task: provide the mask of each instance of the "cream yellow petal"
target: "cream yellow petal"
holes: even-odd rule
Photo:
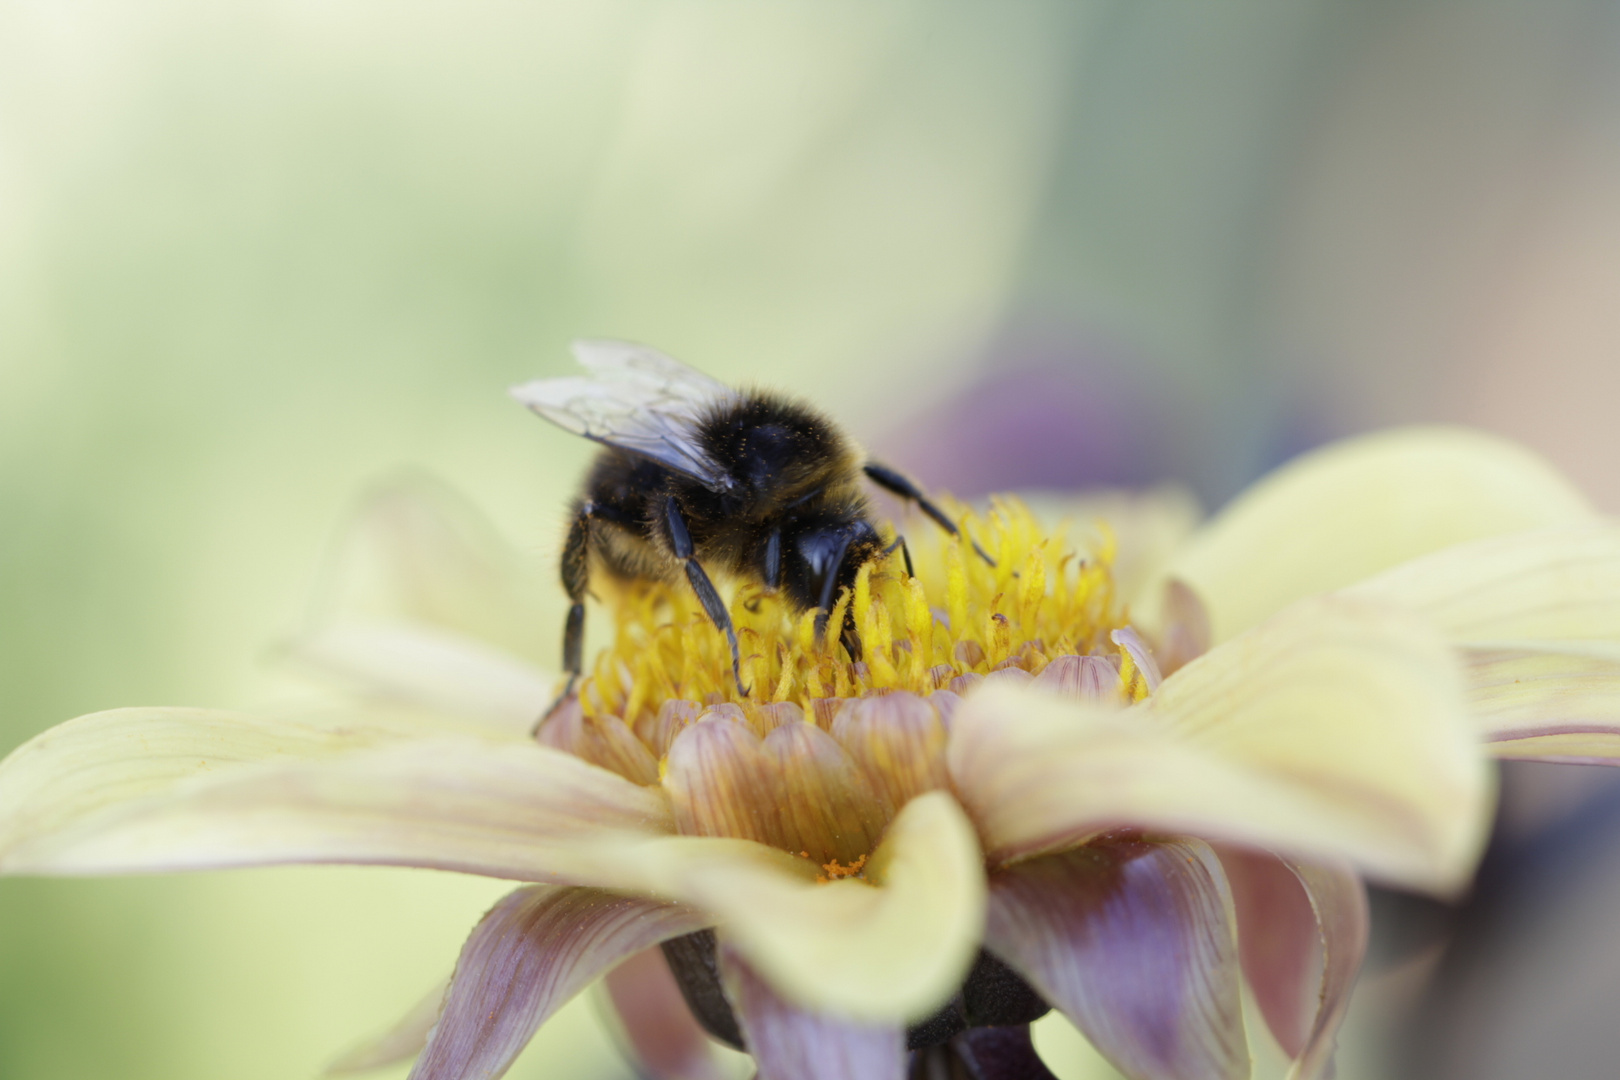
[[[1523,641],[1463,649],[1471,712],[1491,754],[1503,758],[1620,765],[1620,644],[1567,641]]]
[[[1454,544],[1523,530],[1588,521],[1593,512],[1585,498],[1546,462],[1520,446],[1481,432],[1447,428],[1414,428],[1349,439],[1302,456],[1268,476],[1224,509],[1171,560],[1164,574],[1188,583],[1209,606],[1215,641],[1226,640],[1300,598],[1347,585],[1405,561]],[[1156,582],[1138,594],[1139,606],[1153,607],[1159,596]]]
[[[953,779],[993,862],[1062,849],[1102,829],[1133,824],[1213,839],[1245,842],[1307,857],[1348,859],[1372,876],[1445,892],[1465,883],[1484,835],[1492,789],[1489,772],[1465,712],[1461,680],[1453,656],[1422,621],[1398,611],[1332,597],[1301,604],[1180,669],[1146,703],[1127,710],[1110,710],[1027,691],[986,687],[964,704],[956,716],[948,755]]]
[[[1612,762],[1620,759],[1620,523],[1607,520],[1583,526],[1535,531],[1461,545],[1403,565],[1345,591],[1348,595],[1407,606],[1431,621],[1461,648],[1472,714],[1496,756],[1550,760]]]
[[[408,705],[518,733],[530,731],[557,694],[556,680],[518,657],[463,634],[420,623],[353,620],[336,624],[294,641],[287,649],[288,658],[360,695]]]
[[[958,805],[942,791],[914,798],[892,822],[863,879],[848,878],[819,885],[813,864],[747,841],[673,837],[639,846],[644,889],[712,912],[724,935],[781,995],[799,1006],[875,1021],[912,1020],[926,1016],[954,993],[975,957],[983,926],[986,889],[981,856],[971,826]]]
[[[522,557],[471,504],[450,488],[424,475],[407,475],[381,484],[360,504],[335,546],[307,628],[311,634],[352,621],[404,621],[470,637],[537,664],[551,665],[556,659],[544,645],[555,638],[555,619],[562,615],[554,568]]]
[[[1348,595],[1409,608],[1423,615],[1455,642],[1480,644],[1525,639],[1565,639],[1620,644],[1620,522],[1604,519],[1576,526],[1536,530],[1464,544],[1403,564],[1345,590]]]
[[[527,880],[597,880],[611,869],[590,848],[598,840],[627,831],[643,837],[673,831],[663,795],[566,755],[518,738],[480,737],[451,729],[407,738],[398,729],[357,719],[349,727],[331,728],[196,710],[137,709],[98,714],[62,725],[26,744],[0,765],[0,872],[70,874],[142,872],[300,862],[378,863],[445,868]]]

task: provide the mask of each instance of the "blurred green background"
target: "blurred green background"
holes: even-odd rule
[[[525,551],[555,556],[560,513],[590,448],[541,425],[504,397],[508,383],[567,370],[570,337],[613,336],[647,341],[729,380],[801,390],[901,464],[960,491],[1028,480],[1055,487],[1181,479],[1213,505],[1287,453],[1343,432],[1418,417],[1469,420],[1511,433],[1550,453],[1611,508],[1620,504],[1613,402],[1620,399],[1620,88],[1615,5],[1313,2],[1216,4],[875,2],[461,3],[0,0],[0,751],[78,713],[132,704],[250,705],[279,692],[268,657],[300,617],[335,526],[367,484],[403,465],[426,468],[466,493]],[[443,972],[499,883],[400,871],[319,868],[117,881],[0,881],[0,1078],[301,1078],[414,1002]],[[625,1076],[584,1000],[542,1034],[514,1076]],[[1072,399],[1078,408],[1027,439],[1019,408]],[[1089,1069],[1071,1047],[1065,1080]],[[1011,412],[983,405],[1011,387]]]

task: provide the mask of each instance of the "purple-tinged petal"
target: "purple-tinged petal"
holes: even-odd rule
[[[797,703],[784,701],[750,706],[747,712],[748,722],[762,738],[768,737],[772,732],[786,725],[804,722],[805,718],[802,708]]]
[[[1369,918],[1365,891],[1359,878],[1348,868],[1289,861],[1289,865],[1301,882],[1317,917],[1323,958],[1319,1005],[1306,1047],[1289,1073],[1288,1080],[1325,1080],[1331,1076],[1336,1034],[1349,1005],[1350,995],[1366,951],[1369,932]]]
[[[1119,667],[1114,660],[1103,656],[1064,655],[1054,658],[1035,680],[1035,685],[1061,695],[1091,702],[1123,703],[1120,687]]]
[[[609,972],[604,979],[605,990],[622,1028],[626,1049],[641,1075],[658,1080],[724,1080],[725,1073],[716,1059],[711,1041],[691,1014],[660,949],[648,949],[631,957]]]
[[[328,1067],[326,1076],[343,1076],[368,1072],[412,1059],[422,1051],[442,1012],[450,980],[448,976],[432,989],[388,1030],[350,1049]]]
[[[1199,595],[1187,583],[1172,578],[1165,583],[1163,598],[1164,619],[1161,635],[1160,668],[1167,677],[1209,650],[1214,640],[1208,611]]]
[[[1234,896],[1243,969],[1269,1027],[1282,1050],[1296,1060],[1288,1080],[1317,1080],[1330,1074],[1335,1037],[1367,946],[1369,927],[1365,893],[1360,881],[1348,868],[1310,865],[1277,858],[1265,852],[1224,847],[1219,854]]]
[[[929,703],[933,705],[948,736],[956,710],[960,707],[962,700],[960,695],[950,690],[940,689],[929,695],[927,699]]]
[[[1236,1080],[1250,1073],[1241,1009],[1239,965],[1231,899],[1218,858],[1206,844],[1192,839],[1149,841],[1110,836],[1073,851],[1007,866],[993,875],[985,947],[1001,956],[1081,1029],[1101,1053],[1126,1075],[1164,1080]]]
[[[683,834],[748,839],[783,848],[779,805],[773,787],[775,769],[758,736],[743,720],[736,720],[712,713],[681,731],[670,746],[663,781],[679,829]]]
[[[758,1080],[903,1080],[906,1074],[905,1032],[899,1025],[862,1023],[801,1009],[784,1000],[730,948],[722,944],[720,955],[722,977],[749,1051],[756,1061]]]
[[[708,920],[690,908],[573,887],[531,886],[508,894],[486,915],[463,946],[441,1016],[409,1077],[413,1080],[484,1080],[502,1076],[544,1020],[618,961],[668,939],[702,928]]]
[[[1003,1027],[985,1027],[972,1029],[953,1039],[950,1048],[969,1065],[976,1080],[1056,1080],[1034,1048],[1028,1024]]]
[[[764,752],[776,769],[772,786],[779,809],[782,842],[787,851],[797,852],[822,867],[834,860],[848,866],[871,854],[878,845],[888,820],[881,803],[866,776],[836,739],[812,723],[792,722],[777,728],[764,740]]]
[[[1141,674],[1149,692],[1156,691],[1161,683],[1163,678],[1151,650],[1140,633],[1131,626],[1110,632],[1110,641],[1126,652]]]
[[[1316,915],[1298,877],[1281,859],[1263,852],[1225,846],[1219,851],[1233,896],[1243,970],[1266,1024],[1282,1050],[1291,1058],[1297,1058],[1307,1045],[1319,1000],[1322,952]]]
[[[545,720],[536,734],[538,743],[556,748],[618,774],[639,785],[645,786],[657,783],[659,779],[658,762],[643,743],[619,717],[611,715],[586,715],[576,695],[563,702]]]
[[[946,734],[938,712],[928,700],[908,692],[899,692],[846,701],[832,722],[831,733],[866,773],[875,790],[886,800],[891,810],[897,810],[919,794],[948,786],[944,753]]]
[[[1008,661],[985,675],[984,680],[986,684],[1011,685],[1021,685],[1031,683],[1034,678],[1029,672],[1017,666],[1015,661]]]
[[[704,709],[700,703],[688,700],[672,699],[664,702],[656,714],[649,714],[637,719],[635,729],[637,735],[659,759],[667,755],[674,738],[684,729],[694,723],[702,716]]]

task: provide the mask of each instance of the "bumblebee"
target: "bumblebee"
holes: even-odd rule
[[[513,398],[560,427],[603,445],[572,508],[559,571],[571,605],[564,626],[562,657],[568,695],[582,670],[585,606],[593,564],[620,580],[678,581],[684,577],[713,623],[729,642],[735,681],[744,696],[736,631],[707,568],[781,593],[796,612],[819,609],[818,639],[840,590],[853,586],[859,567],[888,550],[871,522],[861,477],[916,505],[949,534],[959,535],[958,526],[901,473],[864,459],[854,445],[829,419],[802,403],[758,390],[736,390],[653,349],[631,343],[577,340],[571,348],[585,375],[532,381],[512,388]],[[847,619],[840,638],[853,658],[860,658],[859,641]]]

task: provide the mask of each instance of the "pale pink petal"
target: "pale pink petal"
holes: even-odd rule
[[[722,945],[720,952],[722,977],[749,1052],[755,1059],[759,1080],[903,1080],[906,1074],[905,1034],[901,1025],[864,1023],[803,1009],[784,1000],[732,948]]]
[[[573,887],[532,886],[510,893],[485,916],[464,945],[439,1020],[409,1077],[413,1080],[481,1080],[502,1076],[545,1019],[621,959],[706,925],[705,917],[685,907]]]
[[[1347,586],[1400,563],[1455,544],[1524,530],[1587,521],[1594,515],[1588,500],[1551,466],[1522,447],[1482,432],[1442,428],[1416,428],[1375,433],[1336,443],[1296,458],[1249,489],[1197,532],[1168,565],[1158,582],[1173,576],[1189,584],[1207,604],[1215,641],[1225,641],[1303,597]],[[1137,595],[1132,612],[1158,606],[1162,584],[1152,584]]]
[[[1323,958],[1318,1007],[1306,1047],[1289,1073],[1288,1080],[1328,1080],[1333,1074],[1332,1062],[1336,1035],[1345,1013],[1368,944],[1369,920],[1365,891],[1359,878],[1347,867],[1289,862],[1303,886],[1317,917]]]
[[[1040,993],[1079,1027],[1100,1053],[1127,1075],[1167,1080],[1236,1080],[1249,1075],[1250,1064],[1242,1019],[1239,966],[1230,894],[1218,859],[1208,846],[1196,840],[1147,841],[1110,837],[1062,854],[1035,859],[1003,868],[992,876],[985,945],[1023,974]]]
[[[1036,685],[1062,695],[1089,702],[1122,703],[1118,657],[1065,655],[1053,658],[1035,681]]]
[[[194,710],[135,710],[92,715],[48,731],[12,754],[0,767],[0,870],[9,873],[101,874],[293,863],[369,863],[432,867],[531,880],[603,880],[595,875],[616,873],[610,838],[664,836],[674,829],[663,794],[522,738],[483,736],[449,727],[408,739],[395,727],[357,717],[349,727],[331,727]]]
[[[577,694],[558,704],[534,733],[536,741],[563,751],[616,773],[640,785],[656,784],[659,779],[659,763],[645,745],[619,717],[609,714],[585,715]]]
[[[779,811],[783,843],[787,851],[798,852],[822,867],[835,860],[847,866],[872,853],[880,842],[888,818],[867,777],[836,739],[812,723],[794,722],[775,728],[764,741],[764,750],[775,768],[773,792]]]
[[[1139,632],[1130,626],[1110,632],[1110,640],[1129,655],[1132,661],[1141,673],[1149,691],[1156,691],[1163,679],[1151,650]]]
[[[946,732],[937,710],[928,700],[907,691],[846,701],[832,722],[831,733],[866,773],[872,785],[891,810],[897,810],[918,794],[947,785],[944,751]]]
[[[1280,1047],[1291,1058],[1297,1058],[1305,1048],[1317,1013],[1322,966],[1321,936],[1314,910],[1298,877],[1282,860],[1268,853],[1224,846],[1219,853],[1233,894],[1243,970],[1264,1019]]]
[[[663,784],[681,832],[689,835],[748,839],[778,847],[785,847],[778,803],[772,791],[775,769],[758,736],[744,719],[734,719],[711,710],[710,715],[681,731],[672,742],[665,763]]]
[[[1365,892],[1358,878],[1346,868],[1307,865],[1279,859],[1265,852],[1223,847],[1220,856],[1233,892],[1244,972],[1267,1023],[1282,1050],[1295,1060],[1289,1080],[1318,1080],[1331,1074],[1334,1040],[1367,946],[1369,926]]]
[[[1163,623],[1160,635],[1160,667],[1165,675],[1172,674],[1187,663],[1208,651],[1214,641],[1207,608],[1194,590],[1184,582],[1172,578],[1165,582],[1163,600]]]
[[[442,1012],[450,981],[448,976],[432,989],[388,1030],[352,1048],[327,1068],[327,1076],[344,1076],[368,1072],[415,1058],[423,1049]]]
[[[654,947],[629,958],[608,973],[603,983],[622,1028],[627,1047],[641,1074],[656,1080],[725,1080],[725,1074],[715,1057],[713,1044],[689,1011],[661,950]]]
[[[964,702],[955,719],[948,756],[954,788],[975,821],[992,865],[1070,846],[1106,829],[1132,825],[1247,844],[1306,857],[1345,859],[1390,880],[1441,891],[1458,889],[1470,873],[1484,836],[1492,790],[1490,774],[1468,718],[1455,657],[1422,621],[1402,612],[1331,597],[1308,601],[1182,668],[1148,700],[1130,709],[1113,710],[1041,694],[986,687]]]

